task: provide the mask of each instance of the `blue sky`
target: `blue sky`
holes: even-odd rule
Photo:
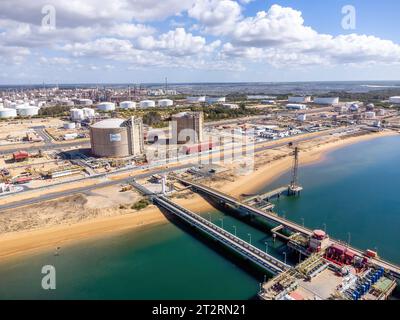
[[[400,80],[400,35],[397,15],[400,10],[400,2],[395,0],[350,0],[288,0],[284,1],[238,0],[116,0],[111,1],[97,0],[1,0],[0,5],[0,84],[61,83],[131,83],[162,82],[167,75],[169,82],[292,81],[387,80]],[[356,29],[347,30],[342,28],[342,7],[350,4],[355,8]],[[54,10],[54,16],[43,10],[45,5],[51,5]],[[44,17],[49,17],[46,23],[41,22]]]

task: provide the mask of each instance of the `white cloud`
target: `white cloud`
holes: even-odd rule
[[[170,31],[164,34],[160,35],[157,39],[151,36],[138,38],[138,42],[139,48],[145,50],[160,50],[164,52],[169,55],[179,56],[196,55],[212,51],[219,46],[220,42],[214,42],[209,47],[206,43],[206,39],[200,36],[194,36],[190,33],[187,33],[184,28],[177,28],[173,31]]]
[[[241,7],[236,1],[228,0],[197,0],[193,6],[193,7],[188,10],[189,17],[196,19],[201,23],[205,32],[217,35],[222,35],[231,31],[239,20],[241,16]]]

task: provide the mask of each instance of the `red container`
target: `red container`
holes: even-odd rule
[[[216,146],[216,144],[211,142],[207,142],[207,143],[198,144],[196,145],[184,146],[183,149],[184,153],[188,155],[191,154],[198,153],[211,150]]]

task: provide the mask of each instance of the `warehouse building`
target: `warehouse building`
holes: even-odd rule
[[[115,118],[101,121],[91,126],[90,130],[91,148],[92,154],[99,157],[116,158],[121,158],[144,155],[144,146],[143,123],[141,118],[132,117],[132,118],[128,120]]]

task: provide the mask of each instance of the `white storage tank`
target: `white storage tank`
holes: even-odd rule
[[[307,109],[307,105],[301,104],[287,104],[286,107],[288,110],[305,110]]]
[[[311,97],[309,96],[292,96],[288,98],[288,102],[291,103],[307,103],[311,102]]]
[[[369,112],[365,112],[365,118],[368,119],[375,119],[376,117],[376,113],[372,111],[367,111]]]
[[[224,97],[206,97],[205,100],[208,104],[221,104],[226,102],[226,98]],[[202,102],[204,101],[200,101],[198,102]]]
[[[73,122],[69,123],[64,123],[64,129],[71,130],[76,128],[76,124]]]
[[[314,100],[315,105],[316,104],[325,105],[335,105],[339,104],[339,97],[316,97]]]
[[[91,108],[85,108],[81,109],[83,110],[84,117],[87,118],[94,118],[95,116],[95,110]]]
[[[161,107],[170,107],[174,105],[174,104],[173,100],[167,99],[163,99],[158,101],[158,106]]]
[[[100,111],[106,112],[110,112],[115,110],[115,103],[109,102],[102,102],[97,105],[97,109]]]
[[[154,108],[155,106],[155,101],[151,100],[144,100],[140,102],[140,108]]]
[[[0,118],[12,118],[17,116],[17,112],[16,109],[6,108],[4,108],[0,110]]]
[[[400,104],[400,96],[393,96],[395,97],[390,97],[389,102],[390,100],[390,103],[396,104]]]
[[[18,115],[22,117],[29,117],[38,115],[40,108],[33,106],[20,106],[16,108]]]
[[[120,103],[119,107],[122,109],[136,109],[136,102],[130,101],[124,101]]]
[[[72,121],[81,121],[85,119],[84,112],[82,109],[71,109],[70,112],[70,117]]]
[[[206,101],[206,96],[196,96],[194,97],[187,97],[186,100],[188,103],[202,103]]]
[[[79,99],[78,102],[79,105],[85,106],[89,106],[93,105],[93,101],[90,99]]]
[[[299,116],[298,114],[297,120],[303,122],[307,120],[307,115],[305,114],[300,114]]]

